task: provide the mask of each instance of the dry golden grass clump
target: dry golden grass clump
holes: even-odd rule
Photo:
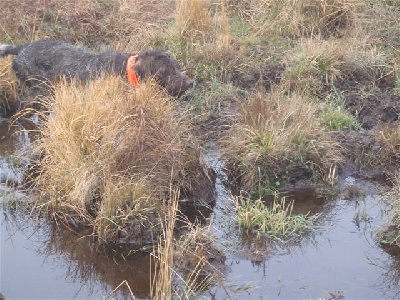
[[[199,34],[206,38],[205,34],[206,35],[210,33],[213,28],[213,21],[209,8],[210,4],[208,0],[176,0],[176,17],[175,17],[177,25],[180,29],[182,35],[188,38],[192,39]]]
[[[315,35],[326,37],[340,35],[347,29],[355,25],[358,19],[358,13],[365,4],[363,0],[295,0],[287,1],[272,0],[268,1],[255,1],[259,12],[256,16],[256,22],[261,24],[257,33],[264,35],[284,35],[295,38],[300,37],[309,37]]]
[[[295,94],[289,96],[273,87],[272,92],[265,94],[260,92],[247,100],[242,106],[236,122],[232,127],[227,138],[223,141],[226,147],[225,154],[232,172],[239,175],[243,189],[252,192],[260,186],[272,182],[284,180],[300,174],[304,178],[311,175],[316,177],[322,175],[324,179],[328,179],[330,172],[334,169],[334,165],[340,161],[340,155],[338,149],[338,145],[323,128],[316,117],[316,110],[314,106],[306,101],[302,96]]]
[[[12,70],[11,63],[12,65],[12,59],[0,59],[0,115],[6,115],[10,112],[14,111],[18,108],[19,104],[18,95],[17,90],[18,92],[18,81],[15,75]]]
[[[226,57],[227,54],[231,52],[230,46],[231,42],[230,28],[226,8],[225,0],[213,2],[209,0],[176,0],[176,5],[175,16],[176,24],[170,29],[170,37],[179,47],[173,52],[183,52],[181,56],[186,56],[189,51],[192,56],[210,61],[214,61]]]
[[[111,77],[92,82],[85,87],[63,83],[56,87],[54,98],[44,103],[51,113],[41,127],[43,137],[35,142],[35,151],[42,154],[38,163],[40,170],[39,175],[35,180],[35,186],[40,191],[41,201],[75,222],[94,225],[101,237],[107,239],[129,222],[134,221],[139,223],[155,221],[151,214],[163,213],[164,202],[168,201],[171,188],[182,188],[187,191],[195,175],[202,173],[196,140],[191,136],[187,128],[174,116],[172,99],[165,98],[163,91],[151,82],[142,82],[140,88],[134,90],[119,79]],[[145,228],[150,232],[152,228]]]

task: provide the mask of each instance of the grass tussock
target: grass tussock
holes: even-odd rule
[[[274,88],[269,94],[259,93],[249,98],[241,107],[238,118],[237,123],[233,125],[228,136],[223,142],[226,148],[225,154],[229,161],[229,165],[233,168],[234,172],[240,176],[242,185],[246,191],[256,190],[262,182],[267,182],[277,177],[281,179],[296,171],[313,176],[326,176],[326,171],[341,160],[338,151],[338,145],[320,124],[317,119],[315,106],[307,102],[302,96],[295,94],[289,96]]]
[[[176,0],[176,23],[178,27],[181,31],[182,36],[187,38],[196,40],[197,35],[201,35],[203,40],[206,40],[213,29],[213,20],[211,14],[209,10],[210,4],[208,0]]]
[[[280,240],[286,240],[297,237],[306,232],[314,231],[317,227],[316,222],[318,218],[318,215],[310,216],[308,214],[304,215],[296,215],[292,214],[294,201],[287,203],[284,197],[280,199],[275,198],[271,206],[269,208],[260,198],[254,201],[241,197],[234,197],[234,199],[236,210],[236,219],[240,227],[249,233],[255,233],[258,235],[267,235],[272,238],[276,238]]]
[[[320,111],[319,117],[322,125],[324,125],[328,130],[335,131],[339,131],[344,129],[357,130],[361,127],[357,120],[356,116],[349,113],[346,109],[346,100],[342,93],[336,89],[333,89],[320,105],[321,106]]]
[[[40,170],[39,175],[36,179],[36,187],[41,193],[41,200],[58,211],[67,213],[78,218],[74,221],[93,224],[100,235],[106,239],[119,228],[129,221],[148,222],[154,212],[163,213],[163,204],[168,198],[171,187],[189,189],[191,175],[201,172],[197,144],[186,128],[174,115],[172,101],[164,96],[164,92],[151,82],[142,83],[140,88],[134,91],[118,78],[106,78],[91,83],[86,87],[64,83],[56,87],[54,98],[46,103],[47,109],[52,112],[43,123],[41,130],[43,137],[35,142],[35,151],[42,154],[39,162]]]
[[[335,39],[329,40],[322,40],[318,38],[312,38],[301,41],[296,49],[290,51],[286,54],[285,61],[286,68],[282,80],[287,89],[299,91],[306,94],[314,96],[321,96],[322,93],[333,88],[339,84],[340,80],[366,80],[376,80],[385,72],[384,67],[388,65],[385,56],[375,47],[371,46],[366,43],[351,39],[347,39],[339,40]]]
[[[18,81],[16,77],[11,68],[12,60],[10,59],[0,59],[0,116],[5,115],[16,110],[19,106],[18,95]]]

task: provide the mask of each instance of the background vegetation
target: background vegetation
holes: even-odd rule
[[[230,177],[244,193],[236,204],[239,218],[264,209],[264,199],[282,187],[301,181],[334,185],[338,175],[351,162],[362,175],[371,172],[393,178],[395,192],[399,185],[397,178],[400,155],[399,115],[400,109],[399,80],[400,48],[400,2],[365,0],[292,0],[288,1],[242,0],[165,0],[161,1],[129,0],[70,0],[66,1],[26,0],[15,5],[15,1],[1,0],[0,5],[0,42],[18,44],[45,38],[54,38],[96,50],[111,49],[123,51],[135,51],[157,47],[170,51],[183,65],[188,75],[196,79],[196,87],[179,100],[168,99],[150,81],[134,92],[117,78],[108,78],[85,87],[61,85],[57,87],[54,99],[47,99],[41,104],[53,114],[38,113],[45,118],[40,123],[41,138],[36,141],[36,152],[41,154],[39,175],[34,182],[45,206],[55,208],[66,222],[93,225],[97,235],[106,241],[115,239],[128,223],[140,232],[154,225],[157,231],[171,232],[176,216],[166,204],[193,191],[193,182],[200,181],[196,174],[204,174],[200,146],[211,139],[219,143]],[[0,62],[0,99],[3,115],[29,100],[10,72],[11,60],[3,58]],[[171,276],[176,276],[167,268],[173,262],[171,235],[160,241],[161,254],[157,256],[168,263],[162,267],[168,285],[153,292],[161,298],[171,294]],[[393,241],[398,241],[399,215],[394,212],[390,228],[395,228]],[[390,194],[395,212],[399,211],[397,192]],[[282,216],[292,209],[281,202]],[[252,229],[260,227],[265,218],[259,224],[250,223]],[[277,213],[275,201],[271,211]],[[166,215],[174,219],[165,221]]]

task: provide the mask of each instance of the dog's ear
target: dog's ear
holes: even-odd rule
[[[140,67],[142,63],[142,61],[140,57],[137,57],[134,65],[138,67]]]
[[[141,57],[137,57],[134,64],[133,65],[133,70],[140,76],[144,76],[144,74],[143,61]]]

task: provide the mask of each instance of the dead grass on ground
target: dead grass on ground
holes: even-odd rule
[[[112,0],[108,1],[98,0],[70,0],[66,1],[48,0],[26,0],[15,5],[15,1],[3,0],[0,4],[0,18],[3,22],[0,26],[0,35],[5,36],[7,42],[17,44],[43,38],[53,38],[73,43],[79,43],[94,46],[100,46],[115,42],[137,39],[143,27],[154,27],[166,22],[173,17],[174,1],[154,1]]]
[[[327,37],[334,36],[339,36],[352,26],[356,26],[358,19],[358,13],[365,4],[363,0],[317,0],[295,1],[285,1],[274,0],[270,1],[252,1],[256,6],[257,12],[255,16],[255,28],[259,24],[258,34],[263,35],[285,35],[293,38],[317,36]]]
[[[119,78],[106,78],[91,83],[86,87],[63,83],[55,88],[55,97],[44,103],[51,113],[46,116],[41,129],[43,137],[35,142],[35,152],[41,154],[39,175],[35,181],[42,202],[55,209],[61,214],[66,213],[77,223],[92,224],[103,239],[107,240],[129,221],[147,222],[153,213],[163,213],[163,204],[167,201],[171,187],[189,189],[191,176],[202,171],[196,140],[189,133],[187,127],[176,118],[173,111],[173,101],[164,96],[164,92],[151,82],[143,82],[135,92]]]
[[[304,94],[315,96],[323,97],[323,92],[330,91],[333,87],[338,86],[339,80],[376,80],[384,74],[386,68],[389,64],[384,54],[375,47],[368,44],[365,40],[363,41],[352,39],[337,39],[323,40],[319,38],[312,38],[299,41],[299,45],[294,49],[286,54],[285,60],[286,68],[284,72],[282,81],[288,90],[295,90]]]

